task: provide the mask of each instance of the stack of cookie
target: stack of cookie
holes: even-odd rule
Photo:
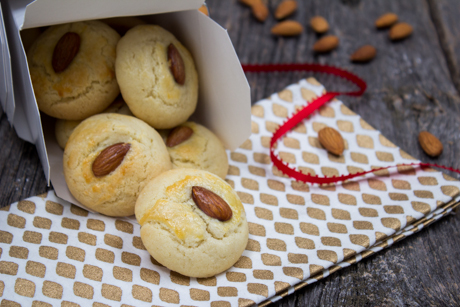
[[[192,55],[171,33],[157,25],[146,24],[140,19],[130,17],[96,21],[87,21],[51,26],[38,37],[27,52],[30,74],[38,106],[41,111],[57,119],[55,132],[58,143],[64,150],[64,174],[70,193],[85,206],[108,216],[127,216],[135,214],[142,227],[141,236],[149,252],[165,265],[186,275],[201,277],[214,275],[234,264],[245,248],[248,235],[247,224],[243,207],[235,192],[224,180],[228,167],[227,155],[219,138],[203,126],[188,120],[196,108],[198,100],[198,75]],[[192,255],[184,257],[184,252],[177,258],[164,256],[165,249],[160,246],[177,249],[192,249],[196,253],[204,253],[203,246],[220,251],[209,262],[212,266],[197,267]],[[147,238],[158,237],[158,242]]]

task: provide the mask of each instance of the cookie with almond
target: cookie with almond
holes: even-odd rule
[[[152,257],[166,267],[183,275],[193,277],[211,277],[228,269],[237,262],[246,247],[248,240],[248,225],[243,204],[237,194],[227,182],[213,174],[205,171],[192,169],[174,169],[163,173],[148,183],[141,192],[136,202],[135,211],[136,218],[141,226],[140,234],[143,244]]]

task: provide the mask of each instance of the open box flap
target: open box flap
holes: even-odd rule
[[[94,0],[63,1],[62,0],[36,0],[27,6],[25,13],[22,29],[55,24],[65,23],[83,20],[108,18],[110,17],[143,15],[197,9],[204,3],[204,0],[189,0],[185,1],[181,0],[115,0],[106,1]]]
[[[0,88],[0,100],[3,111],[7,114],[7,117],[10,123],[12,122],[15,108],[15,105],[13,95],[12,72],[11,69],[11,59],[5,25],[1,5],[0,7],[0,52],[1,73]]]

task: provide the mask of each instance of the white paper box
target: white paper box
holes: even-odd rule
[[[70,194],[65,183],[62,168],[62,158],[63,152],[56,143],[54,135],[54,121],[45,115],[41,117],[36,102],[31,83],[26,56],[20,33],[23,30],[37,27],[76,21],[124,16],[138,16],[148,23],[158,24],[173,33],[191,52],[195,60],[199,76],[199,97],[197,109],[190,119],[199,122],[213,131],[223,142],[227,149],[234,150],[249,137],[251,131],[250,106],[250,89],[234,49],[227,32],[211,19],[197,10],[203,4],[203,0],[30,0],[0,0],[2,20],[0,27],[0,58],[2,79],[0,83],[0,98],[3,109],[20,138],[35,144],[48,182],[51,181],[58,196],[73,203],[79,204]]]

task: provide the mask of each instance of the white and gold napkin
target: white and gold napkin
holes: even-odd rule
[[[263,306],[277,300],[342,268],[350,265],[420,230],[425,226],[447,214],[457,205],[456,198],[460,191],[460,182],[438,171],[409,167],[401,167],[364,176],[346,183],[321,187],[297,182],[285,176],[272,166],[269,156],[270,136],[277,126],[298,108],[322,93],[324,89],[315,79],[310,78],[289,86],[284,90],[252,106],[252,136],[235,152],[228,152],[230,165],[227,181],[238,193],[245,206],[250,232],[248,245],[239,261],[229,270],[211,278],[189,278],[168,270],[151,258],[140,240],[139,226],[134,218],[117,219],[89,212],[56,197],[53,192],[30,198],[0,209],[0,302],[30,306],[111,306],[115,305],[130,306],[174,305],[201,306],[249,306],[255,303]],[[351,173],[376,167],[417,161],[398,148],[338,100],[333,100],[289,133],[278,145],[276,151],[283,160],[305,172],[327,176]],[[341,133],[346,143],[344,154],[339,157],[328,154],[317,141],[317,132],[324,126],[333,127]]]

